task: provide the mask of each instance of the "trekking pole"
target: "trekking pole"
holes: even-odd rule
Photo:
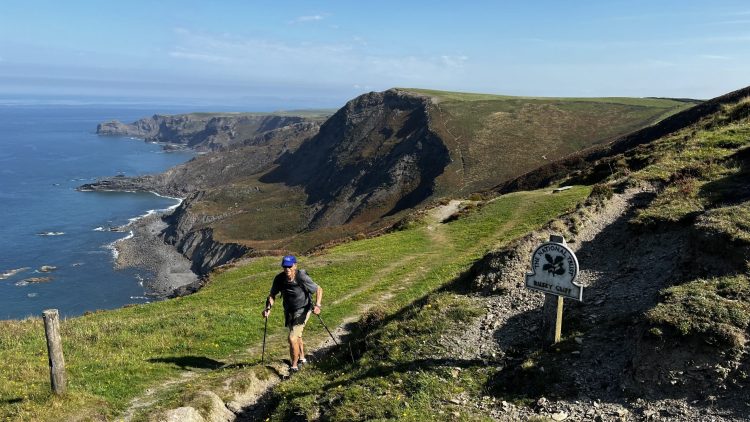
[[[318,319],[329,334],[331,338],[337,346],[339,345],[335,338],[334,337],[331,332],[323,321],[321,316],[319,315],[321,314],[317,314]]]
[[[264,333],[262,351],[262,358],[261,362],[263,365],[264,361],[265,349],[266,341],[266,337],[267,327],[268,317],[266,317],[265,320],[264,329]]]
[[[329,334],[331,338],[338,347],[339,344],[334,337],[331,332],[323,321],[321,316],[319,315],[321,314],[317,314],[318,319]],[[352,363],[354,363],[353,353],[351,349],[351,344],[349,344],[350,358],[351,356]]]

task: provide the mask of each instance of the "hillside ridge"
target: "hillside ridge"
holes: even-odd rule
[[[493,96],[491,101],[473,94],[439,92],[439,96],[399,89],[364,94],[353,99],[322,123],[308,121],[292,123],[234,143],[157,175],[110,178],[82,186],[81,190],[146,190],[187,198],[172,218],[165,240],[185,251],[199,269],[210,270],[208,263],[225,262],[247,252],[255,255],[287,251],[301,253],[324,244],[383,230],[401,220],[409,211],[439,198],[470,194],[532,169],[557,155],[564,155],[632,128],[644,126],[665,113],[686,107],[685,103],[642,99],[610,101],[563,99],[530,99]],[[192,140],[205,129],[194,129],[183,136]],[[149,130],[153,130],[153,121],[147,120]],[[182,121],[186,115],[172,117]],[[210,251],[222,251],[221,257]]]

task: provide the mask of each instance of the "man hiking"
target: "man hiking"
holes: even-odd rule
[[[298,371],[298,363],[307,363],[304,354],[304,344],[302,338],[302,333],[311,311],[317,315],[321,313],[321,305],[323,290],[317,285],[313,281],[304,270],[298,270],[295,256],[289,255],[283,257],[282,262],[283,271],[275,276],[262,316],[267,319],[275,300],[275,296],[280,292],[283,299],[283,304],[285,319],[285,325],[289,330],[289,341],[291,364],[289,369],[293,372]],[[315,298],[314,307],[311,297],[314,291]]]

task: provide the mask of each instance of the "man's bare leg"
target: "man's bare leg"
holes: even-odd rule
[[[290,335],[289,340],[290,350],[291,368],[297,368],[299,357],[299,348],[298,344],[299,340],[299,337],[293,336]]]

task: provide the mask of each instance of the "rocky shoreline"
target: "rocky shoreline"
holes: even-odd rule
[[[165,297],[179,296],[195,292],[201,285],[201,280],[191,269],[191,262],[172,246],[164,242],[160,235],[167,225],[162,219],[163,213],[151,214],[120,228],[124,231],[131,231],[133,235],[117,241],[113,245],[116,251],[115,269],[136,268],[144,269],[152,273],[151,277],[143,280],[143,285],[148,296]]]

